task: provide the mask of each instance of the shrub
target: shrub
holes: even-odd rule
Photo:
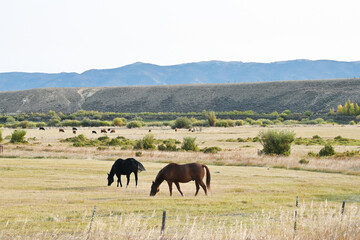
[[[24,138],[26,134],[26,131],[24,130],[16,130],[11,134],[11,138],[10,142],[13,143],[25,143],[26,141],[25,142]]]
[[[216,116],[214,111],[211,111],[207,113],[206,115],[207,121],[208,119],[209,126],[213,127],[216,126]]]
[[[135,151],[135,156],[139,157],[143,156],[143,153],[141,151],[137,151],[136,153]]]
[[[335,155],[335,152],[333,147],[331,146],[333,145],[327,144],[319,151],[319,156],[330,156]]]
[[[144,150],[151,149],[155,149],[154,140],[154,136],[150,133],[145,136],[144,137],[143,139],[136,141],[136,143],[134,147],[136,149],[146,149]]]
[[[121,146],[122,145],[121,140],[117,138],[113,138],[113,140],[112,138],[108,144],[110,146]]]
[[[158,150],[163,151],[177,151],[176,142],[176,140],[174,139],[167,139],[169,140],[165,140],[163,144],[159,145],[158,146]]]
[[[309,151],[307,155],[310,157],[317,157],[317,154],[312,151]]]
[[[142,123],[139,121],[132,121],[127,124],[127,128],[131,128],[129,129],[134,128],[141,128],[142,127]]]
[[[214,154],[217,153],[222,150],[221,148],[217,146],[212,146],[214,147],[207,147],[201,150],[202,151],[205,153],[210,153]]]
[[[356,124],[355,121],[350,121],[349,124],[351,125],[355,125]]]
[[[228,120],[220,120],[216,122],[216,126],[219,127],[229,127],[229,123]]]
[[[309,162],[310,161],[306,159],[302,159],[298,162],[301,164],[308,164]]]
[[[0,143],[3,141],[2,132],[0,129]]]
[[[192,124],[191,125],[191,120],[189,118],[185,117],[180,117],[176,119],[175,124],[173,127],[174,128],[191,128]]]
[[[263,146],[264,147],[262,151],[263,153],[268,154],[272,154],[283,155],[287,156],[290,155],[291,148],[291,144],[294,140],[295,133],[285,130],[267,130],[269,131],[264,131],[260,132],[259,136],[260,142]]]
[[[196,138],[197,137],[191,138],[193,137],[184,137],[183,140],[182,147],[180,148],[186,151],[199,151],[199,149],[196,143],[195,144]]]
[[[124,126],[126,124],[126,120],[123,118],[114,118],[113,121],[113,125],[116,126]]]
[[[245,121],[243,120],[238,120],[235,122],[236,126],[243,126],[245,123]]]

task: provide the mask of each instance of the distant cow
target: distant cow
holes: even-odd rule
[[[108,129],[109,133],[111,130],[112,129]]]
[[[151,129],[149,129],[148,131],[150,134],[151,130]]]
[[[113,129],[109,132],[111,133],[115,133],[115,129]]]
[[[106,129],[101,129],[101,133],[107,133]]]
[[[73,134],[76,134],[76,130],[73,130]]]
[[[179,131],[178,130],[178,128],[175,128],[175,132]]]
[[[44,127],[40,127],[39,130],[44,130],[45,132],[45,128]]]
[[[59,132],[65,132],[64,129],[59,129]]]
[[[97,134],[97,132],[96,131],[92,131],[92,134]]]
[[[72,129],[73,131],[77,131],[77,128],[73,127]]]

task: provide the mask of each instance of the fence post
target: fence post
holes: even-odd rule
[[[90,225],[87,236],[86,240],[88,240],[90,235],[90,230],[91,232],[92,225],[95,215],[96,210],[96,206],[95,204],[93,211],[91,220]]]
[[[160,234],[163,234],[165,227],[166,215],[166,211],[165,210],[163,211],[162,222],[161,230]]]
[[[341,222],[343,220],[343,216],[345,208],[345,202],[344,200],[342,204],[341,217]]]
[[[299,198],[297,195],[296,200],[296,206],[295,215],[294,230],[294,238],[296,233],[297,227],[297,216],[298,204]]]

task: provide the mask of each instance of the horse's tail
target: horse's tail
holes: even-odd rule
[[[139,162],[136,160],[135,161],[137,162],[138,168],[138,172],[145,171],[146,171],[145,167]]]
[[[203,166],[206,170],[206,185],[209,190],[210,190],[210,185],[211,175],[209,169],[206,165],[202,165],[202,168]]]

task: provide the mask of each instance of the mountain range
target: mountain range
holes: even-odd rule
[[[291,80],[339,79],[356,78],[360,78],[360,61],[349,62],[326,60],[293,60],[268,63],[242,62],[233,62],[213,61],[190,63],[168,66],[162,66],[146,63],[139,62],[121,67],[112,69],[95,69],[86,71],[82,73],[37,73],[15,72],[0,73],[0,91],[11,91],[37,88],[56,87],[110,87],[115,86],[158,85],[189,84],[206,84],[243,83]]]

